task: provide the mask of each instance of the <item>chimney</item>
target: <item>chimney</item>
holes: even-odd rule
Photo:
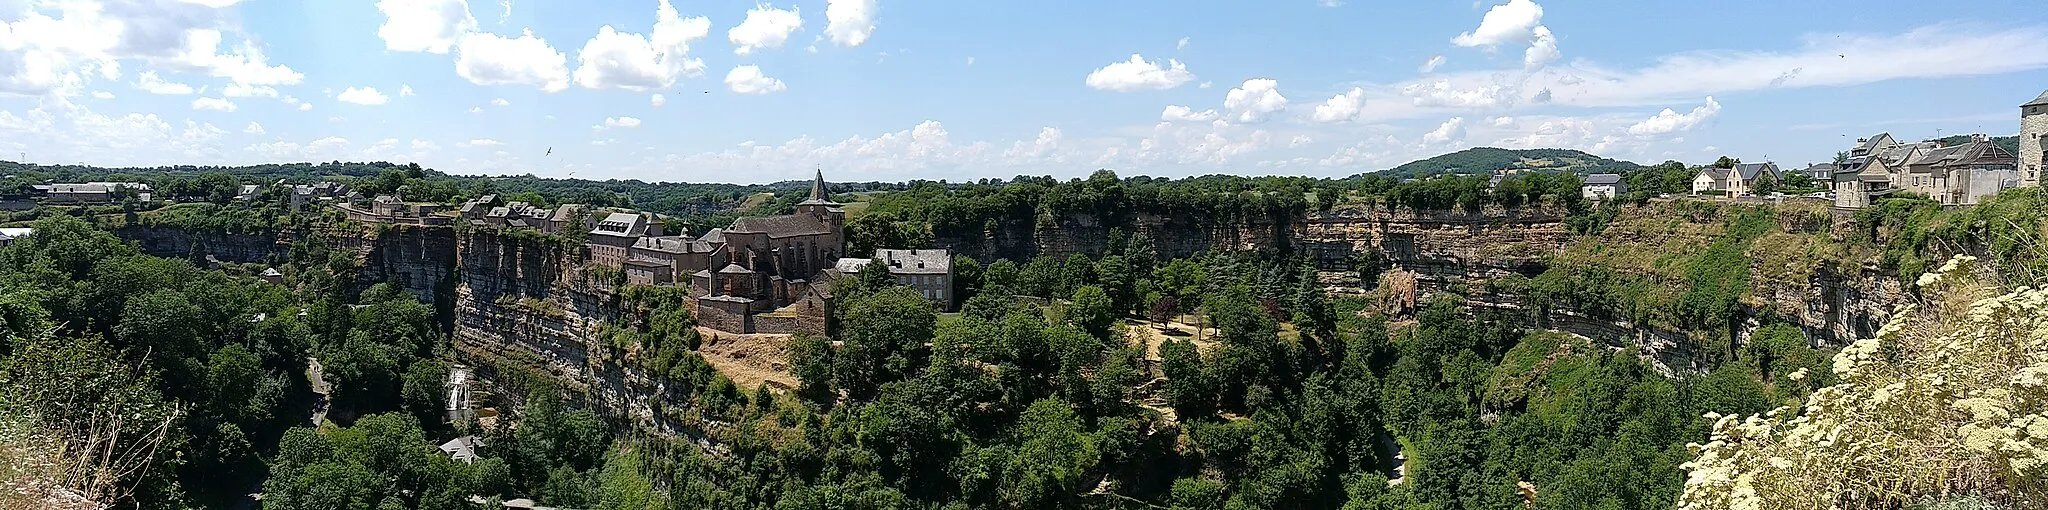
[[[1973,133],[1971,136],[1972,141],[1976,143],[1985,143],[1987,140],[1985,134],[1981,133]]]

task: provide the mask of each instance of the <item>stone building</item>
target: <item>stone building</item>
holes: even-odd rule
[[[1991,142],[1982,134],[1974,134],[1968,142],[1951,146],[1943,146],[1921,151],[1906,163],[1904,179],[1907,184],[1904,189],[1924,194],[1945,205],[1969,205],[2005,189],[2022,185],[2016,157]]]
[[[2019,154],[2015,155],[2019,161],[2019,177],[2023,182],[2022,186],[2037,185],[2041,182],[2044,172],[2048,172],[2048,91],[2044,91],[2040,96],[2021,106],[2021,124],[2019,134]]]
[[[871,268],[876,261],[882,263],[891,276],[900,284],[911,288],[944,310],[952,310],[957,303],[953,288],[954,276],[951,251],[942,249],[878,249],[872,259],[847,258],[838,260],[835,265],[835,271],[848,275],[855,275]]]
[[[593,264],[622,270],[630,254],[630,249],[642,236],[651,235],[658,236],[662,234],[660,225],[651,221],[648,215],[638,213],[614,212],[599,221],[589,233],[588,246]]]
[[[830,303],[829,295],[812,282],[843,253],[845,215],[839,204],[829,201],[821,172],[815,177],[809,198],[797,205],[795,215],[741,218],[728,228],[709,232],[698,240],[714,248],[704,260],[706,265],[691,274],[689,283],[699,308],[699,322],[721,330],[741,333],[774,332],[787,328],[824,335]],[[799,320],[758,321],[760,315]]]
[[[635,285],[662,285],[673,284],[689,274],[685,269],[696,269],[709,267],[711,254],[715,249],[711,243],[681,235],[671,236],[643,236],[629,248],[625,267],[628,283]]]

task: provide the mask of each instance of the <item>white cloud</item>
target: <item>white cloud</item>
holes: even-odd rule
[[[846,47],[860,46],[874,33],[879,8],[877,0],[827,0],[826,16],[828,24],[826,32],[834,43]]]
[[[1171,89],[1187,83],[1195,78],[1188,72],[1185,65],[1177,60],[1167,59],[1165,67],[1156,62],[1146,62],[1140,54],[1133,54],[1129,60],[1110,64],[1095,70],[1085,77],[1088,87],[1100,90],[1124,92]]]
[[[216,9],[228,7],[238,4],[241,0],[178,0],[189,4],[199,5]]]
[[[1339,122],[1355,120],[1359,117],[1363,110],[1365,102],[1363,89],[1355,87],[1346,93],[1337,95],[1317,106],[1313,115],[1313,119],[1318,122]]]
[[[1721,109],[1721,105],[1712,96],[1708,96],[1704,104],[1685,114],[1679,114],[1668,108],[1653,116],[1627,128],[1628,134],[1639,136],[1652,136],[1687,131],[1716,116]]]
[[[728,31],[728,39],[735,47],[735,53],[744,57],[762,49],[772,49],[781,47],[793,32],[801,29],[803,22],[797,8],[784,10],[765,5],[758,5],[748,11],[743,21]],[[828,17],[830,9],[828,5]]]
[[[261,135],[266,133],[265,129],[258,123],[252,120],[245,128],[243,132],[248,134]]]
[[[1446,58],[1441,55],[1436,55],[1427,60],[1419,69],[1420,72],[1425,73],[1429,73],[1433,72],[1439,67],[1446,62]]]
[[[1457,87],[1448,79],[1439,79],[1428,83],[1416,83],[1403,86],[1401,94],[1410,97],[1416,106],[1459,108],[1487,108],[1509,106],[1515,102],[1515,87],[1497,84],[1487,85],[1478,85],[1468,88]]]
[[[754,65],[736,66],[724,79],[724,83],[735,93],[751,95],[765,94],[783,91],[787,88],[781,80],[769,77],[763,74],[759,67]]]
[[[278,97],[280,93],[274,88],[269,86],[247,85],[239,83],[231,83],[223,88],[223,95],[227,97],[245,98],[250,97]]]
[[[1183,51],[1189,46],[1190,42],[1190,37],[1182,37],[1177,41],[1176,46],[1176,51]]]
[[[1530,39],[1532,30],[1540,24],[1544,9],[1532,0],[1510,0],[1506,3],[1494,6],[1484,16],[1478,28],[1471,32],[1463,33],[1453,39],[1453,44],[1465,47],[1493,47],[1506,43],[1518,43]]]
[[[464,142],[458,143],[459,146],[472,148],[477,147],[490,147],[501,146],[502,143],[493,139],[483,138],[485,139],[474,139]]]
[[[415,91],[407,84],[402,84],[399,93],[399,97],[410,97],[415,95]]]
[[[509,105],[509,101],[503,98],[495,98],[490,102],[494,106],[503,107]]]
[[[651,94],[650,100],[651,106],[655,108],[659,108],[666,104],[665,96],[659,93]]]
[[[1227,92],[1224,105],[1227,110],[1236,115],[1238,122],[1252,123],[1264,121],[1268,114],[1285,109],[1288,100],[1277,91],[1277,81],[1272,79],[1255,78],[1244,81],[1242,85]]]
[[[466,0],[379,0],[375,6],[387,17],[376,33],[384,41],[386,50],[405,52],[423,52],[444,54],[451,50],[465,34],[476,31],[477,22],[471,14]]]
[[[181,47],[166,65],[192,71],[203,71],[212,76],[231,80],[236,83],[248,85],[295,85],[303,81],[304,75],[284,65],[269,65],[262,51],[246,40],[239,46],[225,52],[219,51],[224,35],[217,29],[193,29],[184,32]]]
[[[1543,26],[1538,26],[1533,29],[1531,46],[1525,51],[1524,63],[1525,69],[1531,71],[1538,70],[1559,59],[1561,54],[1557,46],[1556,38],[1548,28]]]
[[[627,116],[605,118],[601,124],[593,126],[593,130],[601,130],[615,128],[635,128],[640,126],[642,122],[639,118]]]
[[[97,99],[108,100],[115,99],[115,95],[109,92],[105,91],[94,91],[92,94],[93,97]]]
[[[1198,85],[1198,88],[1203,89],[1208,89],[1212,87],[1213,83],[1209,81],[1204,81]]]
[[[480,107],[476,107],[472,106],[468,111],[468,113],[475,114],[480,113],[483,109]]]
[[[970,66],[974,65],[976,61],[975,57],[970,56],[966,58],[966,65]]]
[[[1005,159],[1015,161],[1020,161],[1055,163],[1064,162],[1064,157],[1058,152],[1064,137],[1061,131],[1052,127],[1043,127],[1036,139],[1030,142],[1019,141],[1003,154]]]
[[[188,95],[194,93],[194,89],[186,84],[167,81],[159,77],[155,71],[143,71],[138,76],[136,87],[153,94],[174,95]]]
[[[1213,109],[1196,112],[1189,107],[1180,105],[1167,105],[1161,115],[1161,120],[1168,122],[1210,122],[1219,118],[1219,114]]]
[[[1454,117],[1447,120],[1434,130],[1423,135],[1422,142],[1426,145],[1440,145],[1453,142],[1462,141],[1465,136],[1464,119],[1460,117]]]
[[[569,80],[566,57],[528,29],[519,38],[508,38],[488,33],[471,33],[463,36],[457,46],[458,57],[455,62],[457,74],[472,83],[479,85],[521,85],[532,86],[546,92],[558,92],[567,88]]]
[[[300,103],[297,108],[301,111],[307,111],[311,110],[314,106],[309,102],[304,103]]]
[[[360,105],[373,106],[386,104],[389,98],[372,87],[350,87],[333,97],[338,101]]]
[[[1302,147],[1313,143],[1314,139],[1307,135],[1295,135],[1290,141],[1288,145],[1290,149]]]
[[[618,31],[607,25],[600,28],[596,36],[587,41],[577,56],[576,83],[590,89],[617,88],[639,91],[670,87],[678,78],[700,75],[705,67],[703,60],[689,57],[690,43],[708,37],[711,22],[703,16],[682,18],[668,0],[661,0],[657,8],[656,21],[650,38],[638,34]]]
[[[1496,127],[1506,127],[1513,126],[1517,120],[1513,117],[1509,116],[1503,116],[1492,119],[1492,125]]]
[[[192,101],[191,105],[194,110],[210,110],[224,112],[233,112],[237,110],[237,105],[231,101],[221,98],[200,97]]]

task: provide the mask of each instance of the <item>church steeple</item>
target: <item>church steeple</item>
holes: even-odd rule
[[[818,168],[810,193],[809,199],[814,200],[826,200],[825,184],[822,175],[822,169]]]

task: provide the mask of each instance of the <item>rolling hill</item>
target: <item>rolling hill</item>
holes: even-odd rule
[[[1641,168],[1637,163],[1606,158],[1573,149],[1507,149],[1488,147],[1478,147],[1411,162],[1378,173],[1384,175],[1405,178],[1416,178],[1444,174],[1482,175],[1505,169],[1538,169],[1584,173],[1619,173]]]

